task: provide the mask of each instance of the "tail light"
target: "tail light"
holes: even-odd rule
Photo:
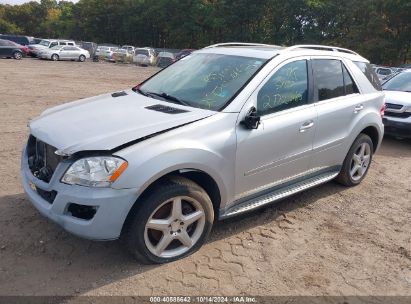
[[[382,119],[384,117],[384,113],[385,113],[386,106],[385,102],[384,102],[380,109],[380,114]]]

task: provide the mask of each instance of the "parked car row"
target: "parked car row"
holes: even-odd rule
[[[191,53],[194,49],[184,49],[180,51],[156,49],[149,47],[136,48],[135,46],[124,45],[120,47],[109,44],[102,44],[97,47],[96,53],[93,56],[93,60],[96,61],[103,60],[113,62],[133,63],[140,66],[157,66],[163,68]]]
[[[114,44],[107,43],[103,43],[99,45],[93,42],[89,42],[60,39],[40,39],[29,36],[17,35],[0,35],[0,38],[11,43],[2,43],[2,49],[1,56],[19,59],[26,55],[55,61],[60,60],[75,60],[84,61],[88,58],[92,58],[94,62],[102,60],[112,62],[133,63],[140,66],[156,66],[164,68],[194,51],[193,49],[174,50],[168,49],[157,49],[149,47],[143,47],[141,48],[130,45],[119,46]]]

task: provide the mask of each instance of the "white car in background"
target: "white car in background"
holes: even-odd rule
[[[386,108],[383,122],[385,126],[385,133],[402,138],[411,138],[411,70],[406,70],[394,76],[385,82],[382,87],[385,92],[386,100]]]
[[[135,50],[133,58],[133,62],[137,65],[144,66],[150,66],[155,65],[156,61],[156,54],[154,49],[153,48],[149,48],[145,47],[147,48],[139,48]]]
[[[108,57],[112,58],[111,57],[114,51],[118,49],[118,47],[116,46],[108,46],[100,45],[102,46],[98,46],[95,53],[95,56],[101,57],[101,58],[105,59]]]
[[[55,61],[64,60],[77,60],[81,62],[83,62],[87,59],[91,57],[88,51],[84,49],[80,48],[76,46],[56,46],[49,49],[45,49],[38,53],[38,57],[41,59],[47,59]]]
[[[45,50],[52,48],[56,46],[76,46],[76,43],[72,40],[65,40],[47,39],[43,39],[37,44],[33,44],[28,46],[30,51],[29,52],[30,55],[37,57],[39,53]]]
[[[374,69],[378,77],[382,84],[383,80],[388,77],[394,73],[396,72],[391,68],[387,67],[376,66]]]
[[[134,54],[136,49],[136,47],[128,45],[124,45],[120,48],[123,49],[127,50],[130,54],[131,53]]]

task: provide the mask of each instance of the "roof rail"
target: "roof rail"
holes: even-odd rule
[[[332,46],[316,45],[295,45],[293,46],[288,47],[284,50],[290,51],[288,50],[301,49],[299,48],[313,49],[317,49],[328,51],[340,52],[353,54],[355,55],[359,55],[359,54],[351,50],[344,48]]]
[[[206,48],[221,47],[240,46],[260,46],[271,47],[275,47],[282,48],[281,46],[275,45],[266,44],[254,43],[233,42],[232,42],[227,42],[229,43],[220,43],[204,47],[206,50]]]

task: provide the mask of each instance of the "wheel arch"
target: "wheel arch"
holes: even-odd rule
[[[368,135],[371,139],[373,143],[373,153],[375,153],[379,145],[380,141],[380,135],[377,128],[374,126],[369,126],[365,128],[360,132],[360,133]]]
[[[122,232],[124,231],[125,227],[127,227],[138,208],[138,201],[139,201],[151,193],[156,186],[164,180],[172,176],[179,176],[184,177],[196,183],[203,188],[210,198],[213,206],[214,212],[214,218],[217,219],[219,215],[219,211],[222,199],[222,196],[220,187],[216,181],[211,175],[200,169],[195,169],[189,168],[187,169],[179,169],[169,172],[165,173],[160,176],[158,176],[146,186],[131,207],[129,211],[123,224]]]

